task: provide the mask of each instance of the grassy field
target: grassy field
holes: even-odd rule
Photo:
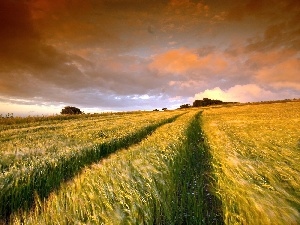
[[[62,121],[60,120],[41,121],[30,123],[14,123],[10,124],[4,123],[4,128],[0,134],[1,163],[0,184],[1,189],[0,196],[0,216],[4,218],[8,217],[11,213],[21,208],[30,208],[35,193],[42,197],[46,197],[53,189],[58,188],[61,182],[71,178],[85,166],[97,161],[101,158],[120,148],[125,147],[138,142],[162,124],[173,121],[181,112],[157,113],[146,113],[119,114],[107,116],[92,117],[80,116],[75,119]]]
[[[285,103],[259,104],[214,107],[162,112],[139,112],[119,114],[88,115],[68,117],[38,118],[21,119],[3,118],[0,122],[0,162],[1,166],[0,181],[0,224],[142,224],[267,224],[300,224],[300,102],[289,102]]]
[[[271,224],[300,224],[300,106],[300,102],[290,102],[286,103],[251,105],[205,109],[202,119],[202,125],[213,160],[213,165],[217,182],[216,190],[218,195],[222,202],[224,219],[226,224],[262,224],[266,225]]]
[[[162,126],[140,143],[129,148],[121,150],[96,164],[89,167],[50,196],[48,200],[44,202],[38,199],[35,207],[31,212],[15,215],[12,219],[14,224],[123,224],[217,224],[220,217],[216,211],[211,210],[214,206],[213,198],[205,188],[209,184],[205,174],[208,158],[203,147],[199,145],[200,132],[199,119],[199,112],[191,111],[181,116],[173,122]],[[211,201],[205,201],[206,197]]]
[[[0,136],[0,161],[1,165],[0,170],[2,172],[8,170],[13,166],[23,165],[26,161],[30,162],[37,158],[47,157],[51,155],[72,150],[85,148],[101,144],[112,139],[119,139],[148,125],[156,123],[169,117],[176,114],[176,112],[160,114],[143,112],[145,113],[113,114],[94,116],[89,117],[85,115],[80,116],[65,116],[65,120],[61,120],[62,116],[58,116],[57,120],[53,119],[27,123],[24,117],[25,123],[13,118],[7,123],[4,119],[0,120],[0,125],[1,129]]]

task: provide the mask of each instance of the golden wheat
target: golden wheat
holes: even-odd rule
[[[282,225],[291,224],[300,224],[300,157],[299,153],[300,147],[300,102],[252,105],[228,107],[206,109],[203,114],[202,123],[205,134],[207,138],[207,142],[214,159],[213,165],[217,179],[217,191],[219,196],[222,201],[224,218],[226,224],[251,224],[256,225],[261,224],[265,225],[272,224]]]

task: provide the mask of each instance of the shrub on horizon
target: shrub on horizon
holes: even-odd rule
[[[66,108],[65,106],[63,110],[62,108],[61,114],[82,114],[83,112],[78,108],[71,106],[66,106]]]

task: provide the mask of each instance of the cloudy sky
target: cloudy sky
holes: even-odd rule
[[[205,97],[230,101],[246,102],[300,97],[300,0],[294,0],[155,0],[1,0],[0,5],[0,113],[29,114],[59,113],[63,106],[70,105],[78,107],[87,112],[108,111],[148,110],[165,107],[172,109]]]

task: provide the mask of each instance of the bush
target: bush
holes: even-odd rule
[[[63,110],[62,108],[61,114],[81,114],[84,112],[80,112],[82,111],[78,108],[71,106],[66,106],[66,108],[65,106]]]

